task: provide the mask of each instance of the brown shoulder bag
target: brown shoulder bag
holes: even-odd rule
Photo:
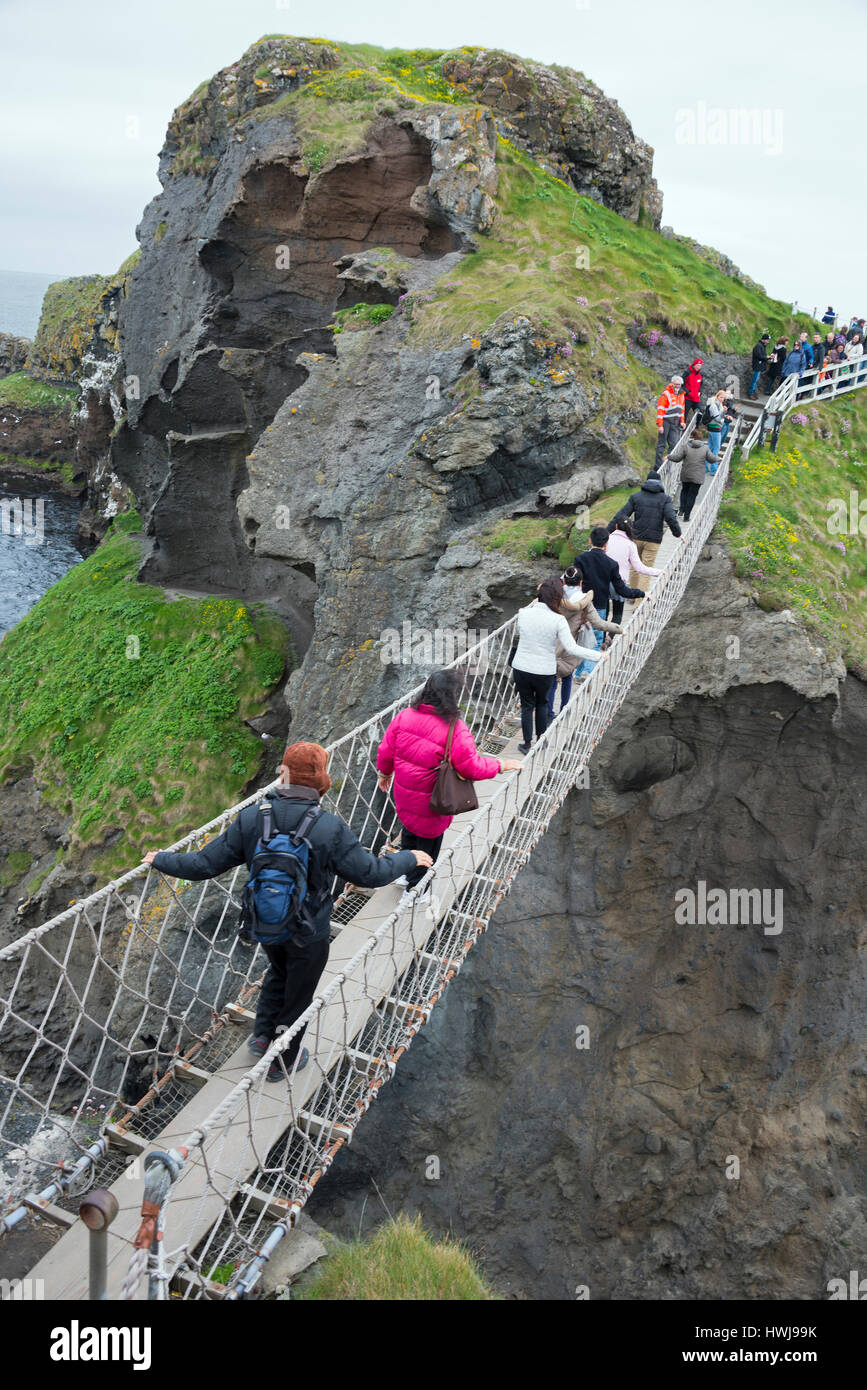
[[[450,725],[443,758],[438,768],[436,780],[429,803],[430,811],[437,815],[452,816],[477,809],[479,804],[473,781],[463,778],[451,764],[451,747],[457,720],[453,720]]]

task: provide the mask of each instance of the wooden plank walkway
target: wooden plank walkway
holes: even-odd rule
[[[202,1149],[194,1150],[173,1190],[167,1214],[165,1246],[168,1252],[182,1243],[193,1249],[223,1212],[226,1203],[213,1187],[213,1179],[234,1191],[257,1169],[258,1162],[292,1122],[285,1083],[262,1083],[248,1094],[249,1105],[240,1104],[217,1133],[208,1136]],[[342,1055],[344,1044],[355,1042],[376,1005],[380,1004],[435,926],[430,914],[422,925],[419,906],[413,915],[407,910],[369,958],[362,978],[350,979],[327,1005],[304,1037],[312,1058],[291,1084],[291,1105],[297,1115]],[[148,1146],[147,1152],[180,1146],[232,1090],[252,1064],[246,1039]],[[45,1295],[49,1300],[87,1299],[88,1233],[79,1220],[30,1272],[30,1277],[44,1280]],[[111,1187],[120,1207],[109,1236],[107,1297],[119,1299],[140,1220],[143,1183],[123,1175]],[[374,892],[335,939],[319,989],[327,986],[397,906],[402,889],[392,884]],[[435,884],[438,919],[444,916],[473,875],[468,848],[455,854],[454,871],[445,882]],[[511,818],[515,799],[504,796],[490,818],[487,842],[492,845]],[[521,779],[520,802],[525,802],[545,773],[540,762],[504,777]],[[481,809],[491,801],[504,779],[500,777],[476,784]],[[443,853],[462,835],[467,821],[457,818],[444,836]],[[516,732],[497,756],[515,757],[520,736]],[[138,1299],[147,1299],[147,1280],[141,1280]],[[212,1173],[209,1180],[203,1150]]]

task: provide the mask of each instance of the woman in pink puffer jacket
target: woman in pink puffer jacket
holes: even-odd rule
[[[399,712],[390,723],[377,752],[380,790],[388,791],[394,783],[395,808],[402,825],[401,848],[425,850],[436,861],[444,835],[454,817],[433,814],[429,805],[439,766],[443,759],[450,723],[457,720],[451,747],[451,762],[461,776],[476,781],[492,778],[504,771],[520,769],[522,763],[514,759],[502,761],[479,753],[469,728],[460,717],[458,701],[463,679],[458,671],[447,669],[433,673],[414,702]],[[407,875],[407,887],[412,888],[428,870],[420,866]]]

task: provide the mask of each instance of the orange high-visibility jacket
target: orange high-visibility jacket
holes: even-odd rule
[[[678,418],[682,427],[684,425],[685,403],[684,392],[676,393],[675,389],[670,383],[658,399],[657,406],[657,430],[662,429],[664,418]]]

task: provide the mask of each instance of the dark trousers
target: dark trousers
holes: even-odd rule
[[[401,850],[419,850],[428,853],[435,862],[437,859],[443,842],[443,835],[433,838],[422,837],[402,826],[401,841]],[[427,874],[427,869],[422,866],[417,866],[406,875],[408,887],[413,887]]]
[[[657,435],[657,440],[655,460],[655,465],[658,469],[662,461],[664,454],[670,452],[679,442],[681,435],[681,427],[679,418],[673,417],[668,417],[663,419],[663,431]]]
[[[612,609],[612,614],[611,621],[620,624],[622,621],[625,603],[624,599],[618,597],[612,599],[611,603]]]
[[[569,701],[573,682],[573,674],[559,678],[560,690],[560,709],[562,710]],[[549,722],[555,717],[554,705],[557,691],[558,679],[555,675],[550,687],[547,703]]]
[[[317,984],[328,960],[330,941],[326,940],[304,947],[298,947],[289,942],[279,945],[262,947],[269,962],[269,968],[261,989],[253,1035],[271,1040],[280,1032],[285,1031],[305,1012],[314,997]],[[293,1063],[300,1048],[304,1030],[301,1030],[283,1055],[287,1066]]]
[[[690,520],[691,512],[701,487],[700,483],[686,481],[681,483],[680,507],[684,520]]]
[[[700,406],[700,400],[693,400],[687,399],[685,402],[685,423],[688,424],[692,416]]]
[[[513,678],[520,698],[522,731],[524,746],[532,744],[534,720],[536,736],[541,736],[548,728],[548,694],[556,676],[530,673],[513,668]]]

